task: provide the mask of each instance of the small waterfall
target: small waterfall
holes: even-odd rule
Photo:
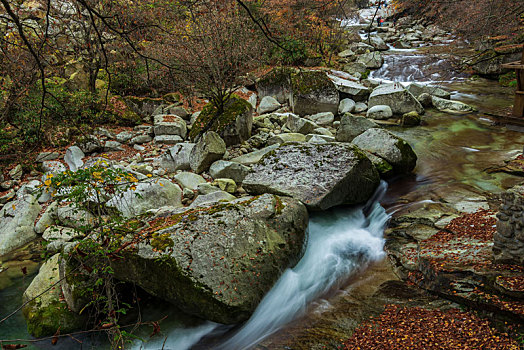
[[[374,197],[364,206],[349,211],[345,209],[338,209],[312,215],[309,225],[309,240],[303,257],[295,267],[286,270],[274,286],[263,299],[250,319],[232,335],[224,334],[221,338],[226,339],[212,349],[248,349],[306,312],[310,303],[338,286],[370,263],[382,259],[385,255],[383,248],[384,243],[383,232],[389,217],[378,202],[384,195],[387,187],[386,183],[382,182]],[[189,349],[204,335],[218,330],[219,325],[209,322],[201,326],[190,329],[174,329],[169,335],[165,344],[165,349]],[[163,341],[144,344],[146,349],[160,349]]]

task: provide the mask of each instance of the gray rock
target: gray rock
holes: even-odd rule
[[[83,237],[85,235],[80,231],[69,227],[55,226],[49,226],[44,232],[42,236],[43,239],[50,242],[55,240],[63,242],[68,242],[74,239]]]
[[[408,91],[412,93],[415,97],[419,97],[421,94],[426,93],[432,96],[434,96],[446,99],[450,99],[451,95],[451,93],[446,91],[441,88],[435,86],[419,84],[420,83],[411,83],[407,88]]]
[[[197,190],[199,195],[206,195],[220,190],[218,187],[214,186],[210,183],[205,182],[207,183],[198,184],[198,188]]]
[[[43,214],[40,218],[35,225],[34,230],[37,234],[43,234],[46,229],[54,224],[55,221],[58,204],[57,202],[53,202],[48,206]]]
[[[389,106],[385,105],[376,105],[368,109],[368,110],[366,114],[368,118],[378,120],[383,120],[391,118],[393,115],[392,109]]]
[[[236,199],[236,197],[227,192],[224,191],[217,187],[214,186],[217,190],[210,193],[204,195],[200,195],[191,203],[190,208],[202,207],[206,207],[221,202],[229,202]]]
[[[226,144],[217,133],[210,131],[212,132],[206,132],[199,140],[195,146],[191,151],[190,156],[190,165],[192,170],[197,173],[200,173],[208,169],[213,162],[222,158],[226,151]]]
[[[81,316],[70,310],[62,299],[62,291],[60,287],[59,264],[60,254],[55,254],[41,266],[39,272],[25,291],[22,299],[25,304],[22,310],[22,313],[26,320],[28,333],[38,338],[55,335],[58,329],[63,333],[70,333],[83,328],[85,321],[85,316]]]
[[[186,312],[208,320],[225,324],[234,324],[247,320],[263,297],[271,288],[285,269],[295,264],[301,257],[308,217],[306,208],[294,199],[265,195],[254,199],[233,201],[226,205],[220,204],[196,211],[191,209],[183,213],[173,212],[176,223],[164,228],[159,228],[153,235],[158,238],[152,240],[151,244],[141,243],[128,259],[114,262],[115,278],[136,284],[149,293],[176,305]]]
[[[371,36],[370,36],[369,40],[371,44],[376,50],[385,51],[389,49],[388,45],[387,45],[381,37],[377,35],[373,35]]]
[[[336,134],[336,140],[339,142],[350,142],[356,137],[361,134],[365,131],[369,129],[378,127],[378,125],[372,121],[364,117],[358,116],[354,116],[348,113],[341,117],[341,122]]]
[[[153,139],[151,136],[146,134],[147,135],[138,135],[129,140],[129,144],[132,145],[137,145],[151,142]]]
[[[357,58],[357,62],[364,64],[366,68],[376,69],[382,67],[384,60],[381,53],[376,51],[375,52],[365,53],[361,55]]]
[[[464,103],[457,101],[449,100],[433,96],[432,97],[432,103],[434,107],[441,111],[453,114],[457,114],[470,113],[476,110],[473,107]]]
[[[159,179],[140,182],[136,185],[136,190],[131,189],[121,194],[114,197],[107,202],[107,205],[115,207],[127,218],[142,214],[151,209],[156,209],[165,206],[181,207],[182,191],[179,186],[165,179]]]
[[[89,212],[85,210],[79,208],[72,204],[56,208],[56,221],[62,226],[84,230],[95,225],[97,220],[95,216]]]
[[[282,106],[281,105],[274,97],[270,96],[265,96],[261,101],[257,109],[257,113],[262,114],[272,112],[280,108]]]
[[[312,115],[306,116],[306,119],[310,120],[319,126],[331,125],[333,123],[334,119],[334,114],[331,112],[321,112],[323,113],[319,113]]]
[[[367,43],[363,42],[356,42],[358,43],[353,43],[350,47],[352,51],[353,51],[357,54],[363,54],[369,51],[370,52],[374,51],[376,49],[375,48]]]
[[[55,152],[42,152],[38,154],[35,161],[38,162],[42,162],[48,160],[55,160],[59,158],[59,153]]]
[[[204,183],[207,181],[201,176],[200,175],[188,172],[181,172],[174,177],[177,182],[181,185],[182,189],[186,189],[187,188],[191,190],[196,190],[199,184]]]
[[[64,164],[58,161],[45,161],[43,162],[42,163],[42,169],[45,173],[58,174],[66,171],[67,169]]]
[[[338,56],[342,58],[349,58],[354,57],[355,53],[350,49],[347,49],[343,51],[339,53],[338,52]]]
[[[432,107],[432,97],[430,94],[426,93],[421,93],[417,98],[417,99],[425,109],[426,108]]]
[[[248,101],[251,105],[254,108],[252,109],[256,108],[257,102],[258,101],[257,94],[253,93],[249,96]]]
[[[290,196],[299,200],[311,209],[319,209],[324,210],[337,205],[361,203],[367,200],[373,193],[379,182],[378,172],[363,152],[353,145],[340,143],[318,144],[304,144],[284,144],[261,159],[257,164],[253,165],[253,171],[244,179],[243,188],[250,194],[272,193],[282,195]]]
[[[344,65],[343,70],[348,73],[352,75],[360,77],[362,73],[366,72],[367,69],[365,64],[364,64],[360,62],[351,62],[351,63]]]
[[[20,180],[23,174],[23,169],[21,164],[17,164],[12,170],[11,169],[8,173],[11,179],[16,180]]]
[[[168,150],[160,159],[159,165],[168,172],[174,172],[178,170],[190,170],[190,154],[195,145],[194,143],[180,143],[176,145],[168,149]]]
[[[384,129],[372,128],[357,136],[352,142],[362,149],[372,153],[384,159],[393,167],[393,171],[397,174],[410,173],[416,166],[417,157],[410,145],[403,140]]]
[[[32,194],[36,195],[40,190],[42,185],[42,182],[38,180],[32,180],[28,182],[21,186],[17,193],[17,197],[20,198],[26,195],[27,194]]]
[[[313,122],[304,118],[298,117],[292,114],[290,114],[287,119],[286,126],[291,132],[296,133],[308,134],[311,133],[314,129],[318,128],[318,125],[317,125]]]
[[[5,204],[10,201],[16,197],[16,191],[13,189],[9,189],[5,194],[1,195],[0,196],[0,204]]]
[[[329,129],[325,128],[317,128],[313,130],[312,134],[322,135],[327,136],[334,136],[332,132]]]
[[[177,144],[183,142],[183,140],[180,136],[176,135],[159,135],[154,137],[153,141],[157,144],[161,144],[172,145]]]
[[[399,83],[391,83],[382,85],[374,89],[370,96],[368,106],[370,108],[379,105],[385,105],[389,106],[394,114],[402,114],[414,111],[420,114],[424,114],[424,109],[417,99]]]
[[[187,129],[186,122],[180,117],[176,115],[155,115],[154,118],[154,132],[155,136],[168,135],[177,135],[184,139],[187,133]]]
[[[34,231],[34,223],[41,209],[35,197],[31,195],[27,195],[22,198],[11,202],[0,210],[0,256],[8,253],[24,245],[37,237]]]
[[[342,115],[346,113],[350,113],[354,111],[356,104],[352,99],[347,98],[340,101],[338,112],[341,116]]]
[[[127,131],[123,131],[115,136],[116,141],[120,142],[121,143],[125,143],[132,139],[134,135],[132,132]]]
[[[362,102],[358,102],[355,104],[354,113],[360,113],[366,111],[368,108],[366,104]]]
[[[297,133],[281,133],[283,134],[276,135],[272,137],[267,141],[269,145],[280,144],[288,142],[305,142],[307,137],[303,134]]]
[[[345,94],[349,96],[354,100],[365,100],[370,94],[370,89],[359,83],[332,75],[328,76],[335,85],[336,89],[340,92]]]
[[[250,168],[246,166],[236,162],[222,160],[218,160],[212,164],[209,170],[210,175],[215,179],[220,178],[226,178],[233,179],[236,183],[241,184],[249,172]]]
[[[123,151],[124,149],[121,143],[117,141],[106,141],[104,145],[104,152],[116,152]]]
[[[292,85],[292,95],[290,99],[290,103],[293,113],[301,116],[324,112],[328,112],[337,113],[339,102],[339,94],[335,86],[325,73],[320,71],[303,71],[292,75],[291,79]]]
[[[231,161],[239,163],[245,165],[250,165],[258,162],[263,156],[279,147],[279,145],[278,144],[274,144],[261,149],[256,151],[251,152],[235,158],[231,159]]]

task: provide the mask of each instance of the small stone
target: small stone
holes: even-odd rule
[[[133,148],[138,151],[144,151],[145,149],[145,147],[143,146],[141,146],[137,144],[133,145]]]
[[[121,143],[125,143],[133,138],[134,134],[132,132],[126,131],[124,131],[116,135],[116,140]]]
[[[15,198],[16,194],[15,190],[13,189],[9,189],[5,194],[1,195],[0,196],[0,204],[4,204],[8,202],[14,198]]]
[[[152,141],[153,139],[151,136],[147,135],[140,135],[133,137],[129,142],[129,144],[133,145],[138,144],[142,144],[147,143]]]
[[[220,178],[215,180],[213,184],[217,186],[222,190],[229,193],[233,193],[237,190],[237,186],[234,180],[226,178]]]
[[[388,106],[384,105],[378,105],[371,107],[367,112],[367,117],[371,119],[382,120],[387,119],[392,117],[393,115],[392,109]]]
[[[348,98],[341,100],[339,106],[338,113],[341,114],[349,113],[353,112],[356,106],[356,102],[351,99]]]

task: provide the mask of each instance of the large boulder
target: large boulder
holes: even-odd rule
[[[41,209],[36,198],[29,193],[21,198],[6,204],[0,211],[0,256],[4,255],[24,245],[37,237],[34,231],[34,223]]]
[[[388,131],[383,129],[374,128],[366,131],[355,138],[352,142],[360,148],[384,159],[393,167],[393,172],[397,174],[410,173],[416,166],[417,157],[409,144],[400,138]]]
[[[432,95],[432,103],[435,108],[441,111],[453,114],[472,113],[475,109],[471,106],[459,101],[450,100],[441,98]]]
[[[336,136],[336,141],[343,142],[350,142],[356,137],[365,131],[369,129],[379,127],[376,123],[364,117],[358,116],[354,116],[349,113],[347,113],[341,117],[340,125],[337,131]]]
[[[291,143],[282,145],[264,156],[258,163],[253,165],[253,171],[244,179],[243,188],[249,193],[254,194],[271,193],[279,195],[291,196],[303,202],[308,208],[325,210],[331,207],[343,204],[354,204],[366,201],[373,193],[379,181],[378,174],[368,158],[359,148],[349,144],[335,143],[315,144]]]
[[[132,251],[124,254],[124,259],[112,262],[115,278],[134,283],[151,294],[173,303],[186,312],[208,320],[225,324],[233,324],[247,320],[263,297],[268,292],[284,270],[293,265],[300,259],[305,241],[308,214],[305,206],[295,199],[268,195],[218,204],[205,208],[200,207],[182,212],[164,213],[150,223],[154,227],[150,243],[142,242]]]
[[[287,119],[286,126],[292,133],[308,134],[319,127],[316,123],[307,119],[296,116],[297,115],[290,114]]]
[[[389,106],[394,114],[402,114],[414,111],[420,114],[424,114],[424,109],[418,100],[407,90],[399,83],[383,84],[374,89],[370,96],[368,106],[370,108],[379,105],[385,105]]]
[[[291,76],[292,96],[290,100],[291,107],[294,113],[302,116],[314,114],[322,112],[331,112],[335,115],[338,111],[339,99],[339,95],[338,91],[333,83],[324,72],[318,71],[303,71],[292,75]]]
[[[28,332],[33,336],[37,338],[52,336],[58,331],[63,334],[72,332],[81,329],[85,323],[85,317],[79,315],[71,311],[62,299],[59,272],[59,264],[60,254],[56,254],[42,265],[38,274],[23,294],[23,300],[25,304],[22,310],[23,315],[26,320]]]
[[[180,117],[176,115],[155,115],[154,118],[154,132],[155,136],[175,135],[179,136],[183,139],[185,138],[187,133],[187,129],[186,122]]]
[[[214,161],[222,159],[226,151],[226,144],[222,138],[216,133],[211,131],[205,133],[199,140],[190,153],[190,165],[192,170],[197,173],[201,173],[209,168]]]
[[[117,195],[109,200],[105,205],[116,207],[125,217],[129,218],[137,215],[142,214],[151,209],[156,209],[165,206],[181,207],[182,191],[179,186],[165,179],[150,179],[150,180],[139,182],[134,189],[132,188],[121,194]]]
[[[251,104],[245,100],[233,94],[225,105],[223,112],[217,115],[218,111],[212,104],[206,105],[196,119],[192,126],[189,134],[192,140],[196,140],[200,136],[202,132],[207,130],[217,132],[224,141],[227,146],[238,144],[250,139],[253,125],[253,108]]]
[[[292,73],[294,73],[294,69],[290,68],[282,67],[277,67],[262,77],[256,82],[256,86],[259,98],[262,99],[267,96],[273,97],[280,103],[286,103],[289,101],[291,94],[291,82],[290,78]]]
[[[262,114],[275,111],[281,107],[281,105],[274,97],[270,96],[265,96],[261,101],[257,109],[257,113]]]

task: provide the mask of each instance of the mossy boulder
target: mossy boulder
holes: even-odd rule
[[[67,305],[61,298],[61,288],[60,283],[53,285],[60,281],[59,274],[59,265],[60,255],[56,254],[42,265],[38,274],[23,294],[23,301],[28,303],[22,310],[27,323],[28,332],[36,338],[44,337],[54,335],[59,328],[62,334],[76,331],[84,327],[86,319],[69,309]],[[49,291],[45,291],[50,287]]]
[[[304,203],[309,209],[318,210],[323,210],[342,204],[355,204],[364,202],[370,198],[379,183],[379,177],[375,168],[364,152],[354,145],[341,143],[326,143],[322,144],[302,143],[286,143],[266,154],[258,163],[252,165],[252,172],[245,177],[242,187],[250,194],[270,193],[293,197]]]
[[[215,119],[211,127],[206,131],[213,131],[218,133],[228,146],[242,143],[250,138],[253,124],[253,108],[251,104],[245,100],[237,96],[233,95],[226,104],[223,112],[217,116],[217,108],[211,104],[206,105],[196,119],[189,134],[190,138],[194,140],[199,136],[211,120]]]
[[[337,115],[339,103],[339,93],[334,83],[330,80],[325,72],[319,71],[302,71],[291,75],[291,87],[292,93],[290,101],[291,107],[294,113],[301,116],[310,115],[323,112],[331,112]]]
[[[354,139],[352,143],[364,150],[369,152],[383,159],[393,167],[393,174],[403,174],[411,172],[416,166],[417,157],[410,145],[407,142],[384,129],[373,128],[366,131]]]
[[[112,262],[116,279],[135,283],[149,293],[173,303],[186,312],[211,321],[227,324],[233,324],[247,320],[260,301],[287,267],[293,266],[300,259],[305,241],[308,213],[303,204],[291,198],[265,195],[248,199],[244,199],[181,211],[165,212],[150,221],[152,238],[149,242],[142,242],[132,251],[127,252],[122,260]]]
[[[402,126],[407,126],[405,127],[411,126],[415,126],[420,125],[421,121],[421,117],[420,116],[417,112],[413,111],[408,113],[403,114],[398,123]]]

